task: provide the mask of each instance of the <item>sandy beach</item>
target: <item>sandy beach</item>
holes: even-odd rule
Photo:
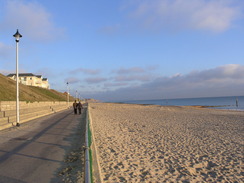
[[[128,104],[119,104],[91,103],[89,107],[92,128],[97,151],[97,155],[101,173],[102,182],[186,182],[244,182],[243,150],[244,138],[244,111],[229,111],[190,107],[156,106],[151,106]]]

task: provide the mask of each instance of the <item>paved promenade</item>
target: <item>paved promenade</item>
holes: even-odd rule
[[[0,131],[0,183],[28,183],[67,182],[82,182],[83,176],[83,154],[82,145],[84,144],[85,124],[85,112],[81,115],[74,115],[72,110],[69,109],[64,111],[33,120],[27,123],[23,124],[19,127],[15,127],[11,129]]]

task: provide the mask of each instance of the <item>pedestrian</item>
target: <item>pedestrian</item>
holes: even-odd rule
[[[79,109],[79,114],[81,114],[81,110],[83,107],[80,101],[79,102],[77,105],[78,111]]]
[[[76,99],[73,104],[74,114],[77,114],[77,106]]]

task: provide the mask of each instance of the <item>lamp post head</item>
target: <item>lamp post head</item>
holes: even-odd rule
[[[15,36],[16,42],[19,42],[19,39],[23,36],[18,32],[18,28],[17,31],[13,36],[14,38]]]

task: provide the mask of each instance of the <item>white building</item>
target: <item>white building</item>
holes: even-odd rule
[[[48,79],[46,78],[42,78],[42,75],[35,75],[31,73],[19,73],[19,83],[24,84],[24,85],[35,86],[49,89],[50,87],[49,82],[48,84]],[[10,79],[16,80],[16,74],[10,74],[6,76],[10,78],[12,78]]]

